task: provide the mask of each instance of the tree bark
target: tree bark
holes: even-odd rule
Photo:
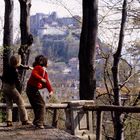
[[[121,106],[120,92],[119,87],[119,72],[118,74],[119,68],[119,63],[121,55],[123,45],[124,35],[125,26],[127,14],[127,0],[124,0],[123,4],[122,15],[121,27],[120,31],[119,40],[118,47],[116,53],[114,55],[114,60],[112,69],[113,79],[114,86],[113,90],[114,94],[114,104],[120,106]],[[122,140],[124,139],[123,126],[121,118],[121,113],[115,112],[114,114],[115,120],[114,124],[115,134],[115,139],[118,140]]]
[[[80,95],[80,99],[83,100],[90,100],[95,99],[96,87],[95,69],[96,45],[97,38],[98,20],[97,16],[98,8],[98,0],[83,0],[82,6],[83,8],[83,15],[82,30],[80,40],[79,58],[80,78],[80,89],[79,87]]]
[[[5,0],[5,8],[4,23],[4,30],[3,45],[4,48],[3,53],[3,73],[5,72],[9,64],[9,62],[8,64],[11,54],[11,47],[13,44],[13,11],[14,5],[13,0]]]
[[[30,33],[30,12],[31,4],[31,0],[19,0],[20,6],[20,22],[21,38],[21,45],[18,53],[20,54],[22,59],[21,63],[24,65],[27,65],[28,63],[30,51],[30,47],[33,41],[33,38],[31,34]],[[25,70],[21,70],[20,72],[19,70],[21,85],[23,85],[24,85],[23,82],[24,84]],[[21,87],[20,92],[22,91],[22,86]]]
[[[8,68],[9,62],[8,64],[11,54],[11,47],[13,44],[13,11],[14,5],[13,0],[4,0],[5,2],[5,7],[4,22],[4,28],[3,43],[3,75],[4,75]],[[4,108],[3,112],[7,111]],[[5,113],[4,116],[3,118],[5,118]],[[2,101],[5,102],[5,101],[6,100]]]

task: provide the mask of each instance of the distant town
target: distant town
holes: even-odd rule
[[[47,36],[56,35],[54,36],[59,35],[63,35],[63,36],[67,35],[70,31],[74,31],[77,36],[80,32],[80,28],[81,24],[80,25],[81,17],[77,15],[76,15],[72,17],[65,17],[59,18],[58,19],[57,14],[56,12],[52,12],[52,13],[48,15],[49,14],[37,13],[37,14],[30,17],[31,31],[34,35],[37,35],[42,38],[42,37],[47,35]]]

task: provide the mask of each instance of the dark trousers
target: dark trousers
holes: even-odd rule
[[[33,109],[34,115],[34,119],[33,124],[36,125],[43,125],[44,123],[45,109],[45,103],[41,95],[40,94],[39,90],[33,87],[29,86],[27,86],[26,92],[30,103]]]

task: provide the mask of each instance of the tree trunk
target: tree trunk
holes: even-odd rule
[[[19,0],[20,6],[20,22],[21,38],[21,45],[19,50],[19,54],[20,54],[22,59],[21,63],[24,65],[27,65],[28,63],[30,51],[30,47],[33,41],[33,38],[31,34],[30,33],[30,12],[31,4],[31,0]],[[20,92],[22,91],[22,87],[24,84],[25,70],[21,70],[20,72],[19,70],[21,85],[22,85],[20,90]]]
[[[80,40],[79,59],[80,77],[80,90],[79,88],[80,94],[80,99],[83,100],[90,100],[95,99],[96,86],[95,69],[96,46],[97,36],[98,20],[97,16],[98,8],[98,0],[83,0],[83,5],[82,3],[83,9],[83,15],[82,30]]]
[[[9,63],[8,64],[11,54],[11,47],[13,44],[13,9],[14,5],[13,0],[5,0],[5,8],[4,23],[4,30],[3,45],[4,48],[3,53],[3,73],[5,72]]]
[[[123,4],[122,15],[121,27],[120,31],[119,40],[118,47],[116,53],[114,55],[114,61],[112,69],[113,79],[114,86],[113,90],[114,94],[114,104],[120,106],[121,106],[120,92],[119,87],[119,72],[118,74],[119,68],[119,61],[121,56],[122,46],[123,48],[124,32],[125,26],[127,14],[127,0],[124,0]],[[115,117],[114,127],[115,131],[115,139],[118,140],[122,140],[124,139],[123,126],[121,118],[121,113],[116,112],[114,113]]]
[[[3,48],[4,46],[3,51],[3,74],[5,73],[8,68],[9,62],[8,64],[11,54],[11,47],[13,44],[13,11],[14,5],[13,0],[4,0],[5,2],[5,8],[4,23],[4,31],[3,44]],[[1,112],[5,112],[6,111],[5,109]],[[5,120],[5,113],[3,117]],[[5,102],[4,100],[3,102]]]

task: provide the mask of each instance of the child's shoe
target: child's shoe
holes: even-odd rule
[[[7,121],[7,127],[9,127],[13,126],[13,125],[12,121]]]
[[[45,127],[42,125],[35,125],[36,128],[40,129],[44,129]]]
[[[28,121],[24,121],[23,120],[22,125],[31,125],[32,123],[27,120]]]

